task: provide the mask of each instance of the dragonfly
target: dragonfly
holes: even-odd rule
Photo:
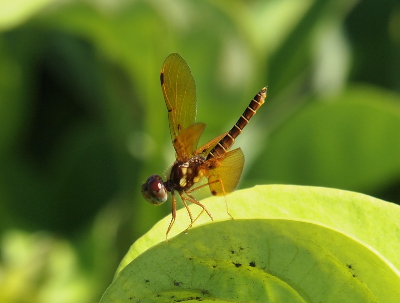
[[[190,228],[200,215],[205,211],[212,221],[213,217],[206,207],[193,196],[193,192],[208,185],[213,196],[225,196],[236,188],[241,176],[244,164],[244,154],[240,148],[229,151],[237,137],[263,104],[267,95],[267,87],[263,88],[257,93],[233,127],[229,131],[224,133],[198,148],[197,144],[206,126],[203,122],[195,122],[197,107],[195,82],[188,65],[184,59],[176,52],[168,56],[163,65],[160,76],[161,86],[168,113],[171,140],[176,153],[176,159],[171,167],[169,175],[165,181],[158,175],[150,175],[141,188],[142,196],[149,202],[155,205],[159,205],[167,201],[169,192],[172,199],[172,216],[166,234],[166,239],[176,219],[177,202],[175,193],[179,195],[187,211],[191,222],[186,231]],[[200,214],[194,218],[187,202],[195,204],[202,208]],[[207,182],[203,184],[199,182],[205,178]],[[226,202],[227,213],[231,216]]]

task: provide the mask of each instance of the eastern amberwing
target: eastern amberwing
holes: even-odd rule
[[[212,215],[192,194],[195,190],[208,185],[212,195],[225,195],[235,189],[239,181],[244,164],[244,156],[242,150],[238,148],[228,152],[237,137],[263,103],[266,97],[267,90],[265,86],[254,98],[231,130],[217,137],[199,148],[197,146],[200,137],[205,128],[205,123],[195,122],[196,110],[196,93],[195,82],[188,65],[178,53],[172,53],[164,62],[160,76],[161,85],[168,112],[169,124],[172,142],[176,152],[176,160],[172,166],[169,177],[165,182],[159,175],[151,175],[142,186],[141,190],[145,199],[155,205],[159,205],[166,201],[170,191],[172,198],[172,218],[166,233],[167,238],[176,218],[176,203],[175,192],[178,192],[191,220],[190,228],[195,220],[205,211],[213,221]],[[186,201],[196,204],[202,208],[201,213],[194,219]],[[207,183],[191,188],[204,177],[208,179]]]

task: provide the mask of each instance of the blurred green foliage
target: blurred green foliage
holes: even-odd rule
[[[0,229],[1,233],[0,262],[0,302],[96,302],[110,281],[119,261],[133,242],[170,210],[167,206],[155,207],[141,199],[140,186],[149,174],[160,173],[173,162],[174,154],[170,140],[166,111],[159,83],[159,73],[164,60],[171,52],[179,52],[188,63],[196,80],[198,97],[198,120],[207,123],[204,142],[229,129],[255,94],[265,85],[269,86],[267,102],[237,141],[246,154],[246,166],[240,187],[269,183],[327,186],[357,191],[398,203],[400,195],[400,4],[396,0],[372,1],[317,0],[249,1],[95,1],[54,1],[46,0],[18,1],[2,0],[0,4]]]

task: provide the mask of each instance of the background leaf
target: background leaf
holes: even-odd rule
[[[356,86],[346,89],[342,94],[328,98],[322,102],[311,100],[309,104],[293,115],[288,122],[269,138],[269,143],[263,153],[265,160],[260,162],[249,174],[253,180],[268,178],[268,183],[319,184],[326,186],[354,190],[371,194],[378,194],[379,190],[390,180],[398,178],[400,167],[400,137],[396,135],[400,133],[400,98],[387,91],[369,86]]]

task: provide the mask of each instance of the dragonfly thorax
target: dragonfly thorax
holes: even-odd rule
[[[187,161],[182,163],[183,162],[176,161],[172,167],[169,180],[166,182],[171,184],[173,188],[179,192],[185,191],[191,188],[195,183],[199,182],[202,177],[204,176],[203,165],[205,161],[204,157],[198,156],[194,156]]]

